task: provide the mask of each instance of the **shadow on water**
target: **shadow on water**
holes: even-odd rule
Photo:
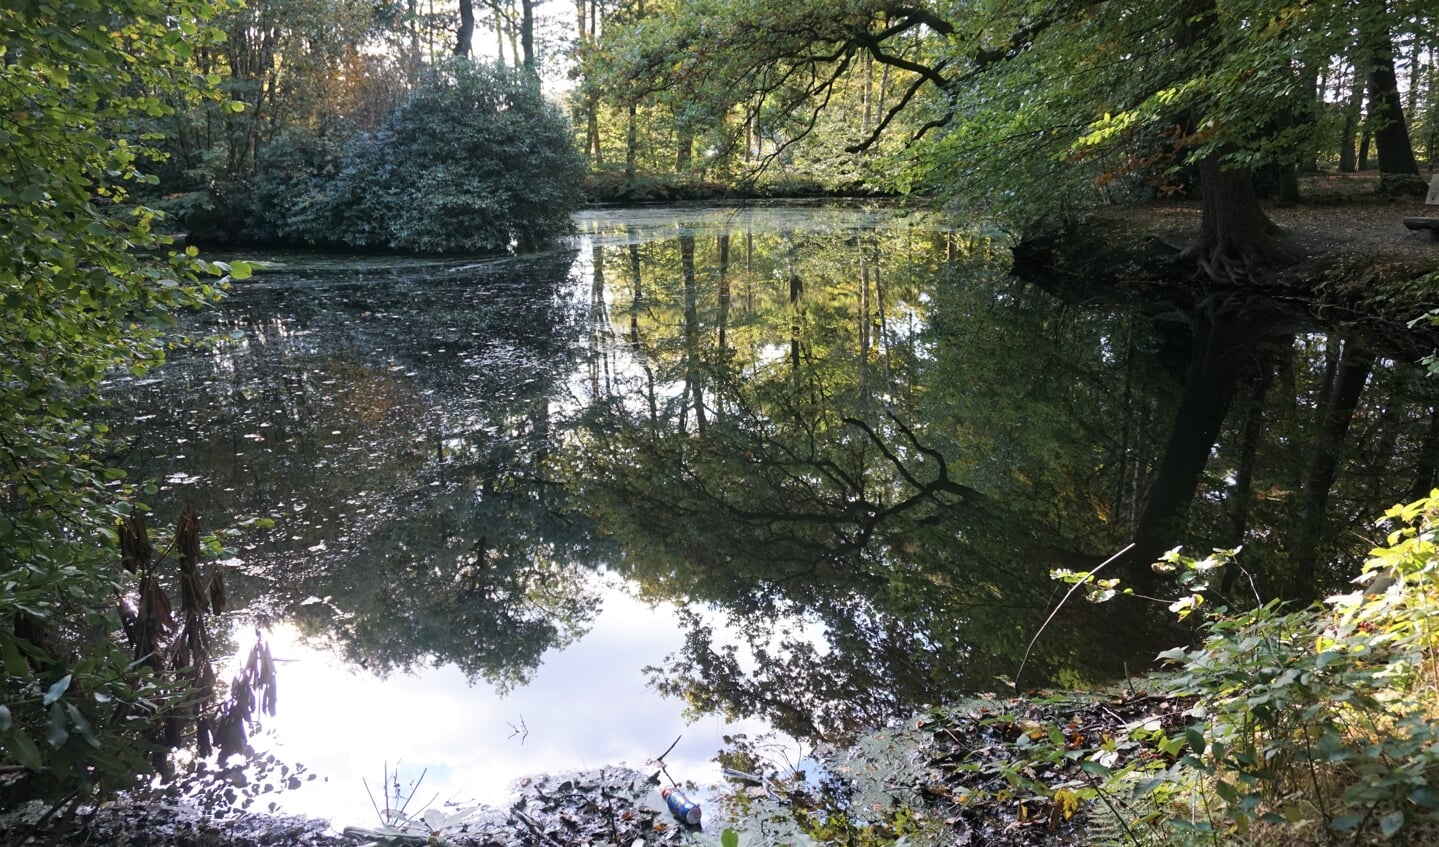
[[[136,472],[166,480],[159,500],[194,500],[213,520],[271,514],[276,528],[240,538],[231,592],[257,615],[288,621],[358,665],[383,672],[445,662],[501,686],[523,685],[548,651],[582,638],[600,603],[584,573],[617,571],[641,597],[677,605],[684,646],[650,672],[656,691],[683,698],[691,712],[760,717],[797,737],[836,737],[909,714],[922,705],[1008,685],[1026,647],[1065,588],[1047,578],[1051,568],[1090,568],[1134,540],[1140,554],[1114,570],[1162,599],[1148,561],[1170,546],[1245,548],[1224,589],[1233,600],[1308,595],[1340,583],[1371,544],[1364,529],[1387,504],[1433,485],[1439,446],[1432,386],[1411,363],[1289,307],[1256,300],[1122,296],[1068,303],[1009,275],[1006,252],[984,238],[919,219],[790,209],[763,215],[690,209],[586,215],[575,252],[477,265],[288,270],[238,285],[228,302],[186,329],[219,338],[202,352],[181,353],[151,380],[115,386]],[[1134,600],[1099,607],[1072,602],[1042,636],[1022,683],[1080,685],[1139,669],[1183,633],[1155,626],[1158,616]]]

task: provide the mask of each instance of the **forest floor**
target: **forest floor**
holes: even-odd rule
[[[1405,217],[1439,217],[1439,205],[1426,205],[1423,198],[1388,198],[1377,192],[1377,173],[1323,173],[1302,178],[1300,203],[1268,203],[1265,209],[1298,260],[1228,291],[1241,296],[1259,295],[1309,314],[1332,331],[1363,338],[1399,357],[1413,360],[1433,353],[1439,345],[1439,332],[1418,320],[1429,313],[1439,314],[1439,239],[1427,231],[1411,231],[1402,223]],[[1037,251],[1025,256],[1026,268],[1018,269],[1023,245],[1016,249],[1016,272],[1032,281],[1060,280],[1056,293],[1083,298],[1150,284],[1172,285],[1179,296],[1192,299],[1226,291],[1199,274],[1193,263],[1178,259],[1178,252],[1198,237],[1202,212],[1199,201],[1173,198],[1132,206],[1104,207],[1093,215],[1087,237],[1069,245],[1063,236],[1039,240]]]
[[[1428,232],[1408,230],[1402,223],[1404,217],[1439,217],[1439,206],[1427,206],[1422,198],[1388,199],[1377,192],[1378,173],[1366,172],[1354,174],[1323,173],[1302,178],[1300,203],[1271,203],[1266,210],[1285,236],[1308,259],[1313,260],[1341,253],[1373,257],[1378,261],[1439,269],[1439,245]],[[1138,226],[1140,233],[1183,245],[1198,232],[1201,212],[1198,201],[1157,201],[1118,212],[1127,223]]]

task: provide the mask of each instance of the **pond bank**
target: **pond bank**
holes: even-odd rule
[[[823,751],[817,757],[833,778],[823,791],[806,791],[781,773],[769,773],[762,786],[738,781],[716,796],[728,820],[702,827],[685,827],[665,809],[659,791],[660,775],[618,768],[526,778],[511,806],[433,809],[412,815],[408,825],[347,827],[337,835],[324,820],[243,813],[215,817],[194,804],[143,800],[105,804],[76,817],[36,824],[36,813],[12,817],[0,845],[126,845],[130,847],[350,847],[367,844],[442,844],[454,847],[524,847],[566,845],[720,845],[724,830],[734,829],[744,847],[826,844],[887,844],[905,836],[907,845],[993,844],[1074,847],[1090,843],[1093,827],[1117,826],[1093,801],[1094,761],[1114,770],[1135,761],[1162,758],[1157,739],[1182,732],[1191,700],[1133,689],[1104,696],[1067,693],[1006,698],[988,695],[952,707],[935,708],[903,724],[870,733],[851,746]]]
[[[1312,300],[1316,309],[1369,314],[1371,319],[1404,321],[1438,304],[1432,279],[1439,270],[1439,244],[1426,232],[1409,231],[1402,219],[1436,212],[1421,199],[1384,197],[1373,190],[1374,179],[1367,175],[1327,175],[1306,180],[1306,199],[1300,203],[1269,206],[1267,213],[1299,260],[1246,283],[1247,293]],[[1177,254],[1198,235],[1202,208],[1196,200],[1172,200],[1097,209],[1080,224],[1028,234],[1016,247],[1016,264],[1027,279],[1042,273],[1056,274],[1070,286],[1084,283],[1086,292],[1163,285],[1211,292],[1225,287],[1201,277],[1193,263],[1180,261]]]
[[[260,847],[264,845],[347,847],[364,844],[445,844],[454,847],[522,847],[566,845],[720,845],[724,830],[734,829],[744,847],[837,843],[884,844],[908,836],[907,844],[1086,845],[1088,816],[1079,796],[1095,781],[1083,766],[1090,753],[1107,756],[1110,767],[1158,752],[1130,735],[1134,729],[1179,732],[1188,701],[1133,690],[1107,697],[1072,695],[1005,698],[987,695],[953,707],[933,709],[906,723],[869,733],[852,746],[822,751],[816,757],[831,776],[824,789],[808,790],[791,775],[768,773],[761,782],[739,780],[714,792],[723,820],[700,827],[684,826],[666,810],[659,792],[660,775],[619,768],[525,778],[511,806],[433,809],[411,814],[407,825],[347,827],[338,835],[325,820],[243,813],[214,817],[197,804],[137,798],[38,823],[39,809],[11,817],[0,840],[3,845],[125,845],[129,847]],[[1047,759],[1034,755],[1045,744],[1055,745]]]

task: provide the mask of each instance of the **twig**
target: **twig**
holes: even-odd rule
[[[1098,566],[1087,572],[1085,576],[1073,585],[1051,612],[1029,643],[1015,676],[1014,687],[1016,694],[1020,693],[1020,678],[1030,656],[1033,648],[1040,636],[1072,595],[1102,569],[1116,560],[1135,546],[1133,541]]]
[[[722,769],[723,775],[732,778],[752,782],[756,784],[763,785],[766,780],[762,777],[755,774],[726,767]]]
[[[665,757],[678,745],[683,736],[681,735],[676,738],[666,750],[657,757],[651,760],[651,763],[655,764],[660,768],[660,772],[664,774],[674,786],[678,786],[678,782],[674,778],[668,771],[664,761]]]
[[[682,738],[682,735],[675,739],[675,740],[665,751],[653,760],[655,763],[663,763],[664,758],[675,748]]]
[[[427,768],[424,768],[415,782],[410,786],[408,795],[405,797],[405,801],[396,812],[396,817],[403,817],[408,806],[413,799],[418,788],[427,774]]]
[[[509,738],[513,738],[518,735],[522,746],[527,738],[529,733],[528,728],[524,720],[523,715],[520,715],[518,728],[514,723],[507,722],[507,725],[513,730]]]
[[[368,795],[378,819],[382,825],[387,824],[384,814],[380,810],[378,804],[374,799],[373,794],[366,781],[362,776],[362,783],[366,789]]]
[[[617,845],[621,842],[616,822],[612,799],[608,794],[601,789],[601,795],[606,802],[607,820],[615,844]]]
[[[511,817],[516,819],[523,823],[528,829],[541,839],[554,847],[565,847],[565,845],[561,844],[552,837],[543,831],[538,822],[523,812],[520,811],[516,808],[511,808],[510,813]]]

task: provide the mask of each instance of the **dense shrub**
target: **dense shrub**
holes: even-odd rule
[[[567,230],[570,214],[580,202],[584,163],[570,145],[570,131],[562,114],[543,100],[533,79],[507,69],[462,62],[440,68],[373,133],[358,133],[345,144],[330,173],[311,160],[310,190],[299,197],[277,230],[289,240],[317,246],[423,252],[491,252],[534,247]]]

